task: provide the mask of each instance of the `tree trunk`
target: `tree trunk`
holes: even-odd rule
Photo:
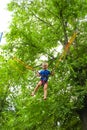
[[[82,123],[83,130],[87,130],[87,108],[86,107],[78,111],[79,116]]]

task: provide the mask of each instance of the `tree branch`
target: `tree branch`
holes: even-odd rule
[[[42,19],[33,12],[32,12],[35,17],[40,21],[44,23],[48,26],[50,26],[54,29],[55,29],[52,24],[47,21],[46,21]]]

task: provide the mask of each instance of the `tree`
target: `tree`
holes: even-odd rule
[[[3,97],[5,104],[2,100],[1,119],[1,129],[9,129],[34,130],[32,129],[38,130],[42,130],[40,129],[47,130],[51,129],[58,130],[82,130],[81,122],[82,120],[83,128],[85,130],[87,129],[86,121],[87,122],[86,110],[87,105],[86,98],[87,92],[86,94],[87,86],[87,72],[86,68],[87,64],[86,47],[87,49],[86,37],[86,33],[87,29],[86,22],[80,22],[86,15],[87,2],[79,0],[79,1],[66,0],[60,1],[62,0],[51,0],[53,1],[45,0],[35,0],[31,1],[27,0],[15,0],[10,2],[8,6],[9,11],[12,11],[12,21],[10,26],[9,31],[6,35],[7,42],[8,44],[3,47],[3,54],[5,54],[4,60],[8,61],[1,65],[2,69],[0,74],[3,75],[3,71],[5,76],[1,79],[1,83],[4,83],[4,87],[0,87],[5,89],[5,96]],[[55,76],[51,78],[49,82],[48,98],[44,103],[42,96],[42,90],[41,88],[34,99],[30,95],[32,90],[35,86],[38,79],[35,77],[34,72],[26,69],[26,66],[15,60],[14,61],[14,57],[19,59],[28,65],[33,67],[35,69],[40,69],[40,65],[42,61],[39,59],[43,55],[47,57],[47,60],[49,64],[49,68],[51,69],[55,66]],[[73,34],[77,29],[79,32],[74,42],[71,46],[66,56],[65,56],[60,63],[59,60],[61,54],[57,51],[57,55],[54,53],[60,42],[63,46],[63,50],[66,45],[67,45],[68,41]],[[4,90],[1,90],[1,94],[3,95]],[[2,58],[1,61],[3,63]]]

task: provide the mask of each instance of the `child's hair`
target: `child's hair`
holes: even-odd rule
[[[48,68],[48,63],[47,62],[43,62],[42,65],[42,66],[46,65]]]

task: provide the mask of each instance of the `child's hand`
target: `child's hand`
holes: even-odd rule
[[[53,71],[51,71],[51,75],[53,76],[55,72]]]

